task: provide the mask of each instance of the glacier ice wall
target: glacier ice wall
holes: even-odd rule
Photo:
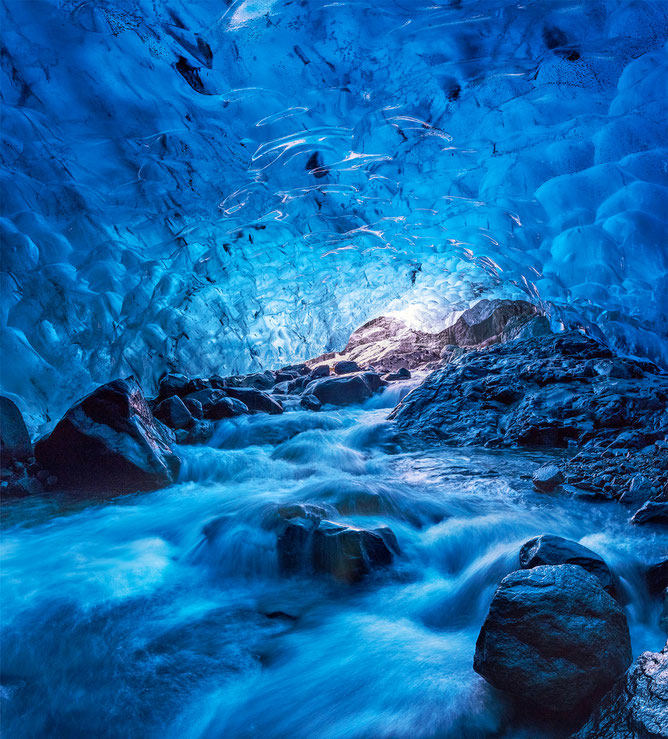
[[[666,130],[668,5],[650,0],[537,0],[519,3],[502,0],[236,0],[95,0],[3,0],[2,48],[2,391],[15,397],[31,417],[49,420],[73,397],[111,376],[133,373],[149,386],[166,367],[201,374],[274,366],[344,344],[351,330],[374,314],[408,307],[421,316],[463,309],[482,296],[525,297],[546,305],[556,323],[597,326],[621,349],[668,363],[667,142]]]

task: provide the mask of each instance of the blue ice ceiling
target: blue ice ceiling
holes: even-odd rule
[[[547,302],[554,320],[583,325],[592,321],[622,349],[668,361],[667,142],[666,129],[668,4],[650,1],[466,0],[340,1],[98,0],[94,2],[11,0],[3,2],[2,112],[2,387],[32,416],[52,415],[93,383],[133,372],[148,385],[167,367],[199,374],[275,366],[343,345],[352,329],[373,315],[409,306],[412,317],[436,320],[485,296],[522,297]]]

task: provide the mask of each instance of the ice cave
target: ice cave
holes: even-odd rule
[[[1,74],[0,493],[0,709],[5,737],[148,737],[308,739],[658,739],[668,736],[668,6],[666,0],[86,0],[0,0]]]

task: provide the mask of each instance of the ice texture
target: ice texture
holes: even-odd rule
[[[201,375],[274,367],[343,346],[352,330],[375,315],[396,311],[428,321],[466,308],[482,297],[521,297],[546,306],[555,324],[600,330],[618,349],[668,363],[667,194],[668,4],[649,0],[540,0],[515,4],[506,0],[245,1],[155,0],[2,0],[2,237],[1,386],[33,420],[52,421],[75,396],[112,377],[134,374],[149,390],[165,368]]]

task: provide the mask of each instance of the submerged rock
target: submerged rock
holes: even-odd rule
[[[534,487],[541,492],[551,492],[559,485],[564,482],[564,478],[563,474],[558,466],[553,464],[549,464],[541,467],[533,473],[532,479]]]
[[[608,593],[614,594],[614,582],[610,571],[604,560],[593,551],[582,545],[555,535],[545,534],[527,541],[520,549],[519,558],[521,569],[529,569],[544,565],[560,565],[565,564],[578,565],[597,577],[601,584]]]
[[[626,673],[605,696],[581,729],[574,735],[573,739],[658,739],[668,736],[668,643],[661,652],[644,652]]]
[[[70,408],[49,435],[39,440],[35,447],[37,461],[57,476],[60,486],[84,493],[93,492],[115,493],[158,489],[175,481],[181,462],[173,452],[168,438],[162,428],[155,422],[141,389],[133,377],[123,380],[115,380],[100,387]]]
[[[389,382],[403,380],[411,378],[411,372],[407,368],[403,367],[394,372],[386,373],[382,379]]]
[[[375,569],[390,565],[399,550],[394,533],[387,527],[367,529],[335,523],[324,518],[326,510],[318,506],[303,504],[283,507],[278,510],[279,520],[277,544],[280,570],[285,574],[304,573],[326,574],[341,582],[348,583],[357,583]]]
[[[306,410],[317,411],[322,408],[322,403],[315,395],[311,394],[307,394],[302,397],[300,401],[300,405]]]
[[[473,668],[495,687],[527,700],[543,709],[556,712],[572,711],[586,708],[607,689],[631,662],[631,645],[626,617],[617,603],[603,588],[598,579],[579,566],[567,565],[545,566],[513,572],[503,579],[494,595],[488,614],[477,641]]]
[[[32,446],[27,428],[20,410],[12,400],[0,395],[0,458],[3,467],[8,465],[12,460],[24,461],[32,455]]]

